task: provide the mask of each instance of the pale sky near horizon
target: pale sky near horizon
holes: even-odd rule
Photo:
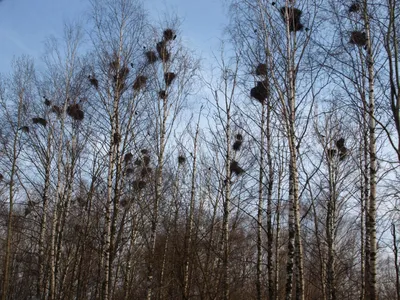
[[[44,51],[44,40],[51,35],[61,38],[63,34],[63,27],[65,22],[85,18],[84,14],[88,12],[90,6],[88,0],[0,0],[0,73],[8,73],[11,69],[11,62],[13,58],[25,54],[32,56],[38,62]],[[151,18],[157,21],[162,19],[165,12],[178,16],[182,21],[181,29],[184,41],[200,55],[204,57],[210,56],[212,50],[218,50],[219,40],[222,36],[223,29],[227,24],[227,19],[221,0],[204,0],[200,1],[188,0],[147,0],[143,2]]]

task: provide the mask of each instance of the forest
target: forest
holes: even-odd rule
[[[219,49],[213,49],[213,60],[203,60],[185,41],[180,16],[168,16],[159,22],[151,19],[140,0],[92,0],[84,23],[66,23],[63,38],[48,37],[41,59],[23,56],[14,59],[11,73],[0,73],[0,300],[39,299],[164,300],[243,300],[247,299],[290,300],[400,300],[399,248],[400,156],[400,2],[395,0],[289,0],[274,2],[263,0],[225,0],[229,20]]]

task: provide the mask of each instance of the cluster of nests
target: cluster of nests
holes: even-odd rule
[[[133,89],[138,91],[145,87],[146,84],[148,79],[147,77],[143,75],[138,75],[140,76],[137,76],[133,84]],[[167,87],[169,87],[172,83],[175,78],[176,78],[176,74],[172,72],[165,72],[164,75],[164,80]],[[167,98],[167,94],[165,90],[161,90],[159,93],[159,97],[162,99],[166,99]]]
[[[366,33],[361,31],[352,31],[350,34],[350,38],[349,43],[362,47],[365,47],[368,41]],[[353,2],[348,9],[348,12],[351,13],[357,13],[361,11],[361,6],[359,2]]]
[[[135,191],[140,191],[146,187],[146,183],[145,179],[152,173],[152,169],[150,166],[151,159],[149,153],[147,149],[143,149],[139,152],[141,153],[141,157],[136,159],[132,164],[133,156],[130,152],[125,154],[124,159],[126,166],[125,172],[128,177],[134,174],[134,169],[133,165],[140,169],[140,172],[138,174],[137,179],[132,181],[132,186]]]
[[[145,52],[146,59],[149,64],[154,64],[159,59],[164,62],[169,61],[171,56],[167,46],[169,42],[176,39],[176,35],[174,30],[168,28],[164,30],[162,40],[156,44],[156,51],[149,50]],[[118,89],[121,90],[125,87],[125,82],[128,76],[130,71],[128,67],[124,65],[120,68],[118,60],[114,60],[109,64],[110,71],[113,76],[114,83],[118,83]],[[148,78],[143,75],[138,75],[134,81],[133,85],[133,89],[137,91],[145,87]],[[176,76],[176,74],[171,72],[166,72],[164,75],[164,80],[167,87],[172,83]],[[88,79],[90,83],[95,89],[99,89],[99,82],[95,75],[89,75]],[[160,91],[158,96],[162,99],[166,99],[167,95],[165,91]]]
[[[257,100],[258,101],[262,104],[264,104],[269,95],[269,84],[267,79],[265,79],[261,81],[258,81],[255,87],[251,89],[250,94],[250,96]],[[267,75],[267,65],[263,63],[259,63],[255,70],[255,74],[258,76],[262,76],[264,79]]]
[[[330,160],[337,156],[338,154],[340,161],[342,161],[346,158],[348,153],[348,149],[345,146],[345,140],[344,138],[340,138],[340,139],[336,141],[335,145],[337,149],[332,148],[327,150],[327,156],[329,160]]]
[[[171,56],[167,46],[169,42],[176,39],[176,36],[175,31],[169,28],[164,30],[163,35],[163,39],[159,42],[156,45],[156,52],[151,50],[145,52],[146,59],[149,64],[153,64],[154,63],[159,59],[164,62],[166,62],[170,60],[170,56]]]
[[[84,113],[81,108],[79,104],[75,103],[69,105],[68,106],[66,111],[69,116],[75,120],[80,121],[84,120]],[[52,102],[44,96],[44,104],[49,107],[51,107],[51,108],[50,112],[54,113],[58,116],[60,117],[62,113],[62,108],[56,105],[52,105]],[[31,119],[32,123],[36,125],[37,124],[46,127],[48,122],[45,118],[39,117],[34,117]],[[30,132],[30,130],[29,126],[23,126],[19,129],[23,132],[28,133]]]
[[[230,164],[230,172],[233,174],[240,175],[244,173],[245,171],[244,169],[240,167],[238,162],[236,160],[232,160]],[[243,142],[243,138],[242,134],[238,133],[235,137],[235,141],[232,147],[234,151],[239,151],[241,148]]]

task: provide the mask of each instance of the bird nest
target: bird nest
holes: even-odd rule
[[[233,173],[237,175],[240,175],[244,173],[245,172],[244,169],[242,169],[239,165],[237,161],[233,160],[230,164],[230,169],[231,173]]]
[[[263,63],[261,63],[256,67],[255,74],[258,76],[266,76],[267,74],[267,65]]]
[[[176,38],[176,34],[175,34],[174,30],[173,30],[169,28],[165,30],[164,29],[163,35],[164,41],[170,41],[175,39]]]
[[[134,82],[133,87],[134,90],[139,90],[145,86],[147,81],[147,77],[143,75],[141,75],[137,77]]]
[[[164,73],[164,79],[167,86],[169,86],[176,77],[176,74],[172,72],[168,72]]]
[[[84,113],[81,109],[79,104],[72,104],[68,106],[66,111],[68,115],[74,119],[75,120],[80,121],[84,119]]]
[[[157,59],[157,54],[153,51],[149,51],[145,52],[145,55],[147,59],[148,63],[150,63],[151,64],[156,62],[158,58]]]
[[[45,127],[47,125],[47,121],[43,118],[37,117],[33,118],[32,119],[33,124],[39,124]]]
[[[351,32],[350,43],[359,46],[365,46],[367,42],[367,37],[365,32],[356,31],[352,31],[354,32]]]
[[[296,8],[286,7],[281,7],[280,12],[282,17],[284,21],[288,24],[290,32],[294,32],[302,30],[304,26],[301,23],[301,19],[302,11]]]
[[[268,81],[264,80],[266,81],[258,81],[256,87],[252,88],[250,93],[251,97],[255,98],[257,100],[261,103],[263,104],[268,97],[269,95],[269,88]]]

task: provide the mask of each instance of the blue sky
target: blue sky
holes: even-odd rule
[[[10,71],[11,62],[14,56],[27,54],[38,60],[43,52],[45,38],[51,35],[62,38],[63,25],[65,21],[84,18],[83,14],[89,10],[89,0],[0,0],[0,73]],[[206,58],[210,56],[212,49],[217,49],[227,19],[221,0],[203,0],[199,1],[189,0],[145,0],[145,6],[154,20],[161,20],[165,11],[169,14],[174,13],[182,19],[182,32],[184,41],[192,48],[196,49],[199,54]]]

